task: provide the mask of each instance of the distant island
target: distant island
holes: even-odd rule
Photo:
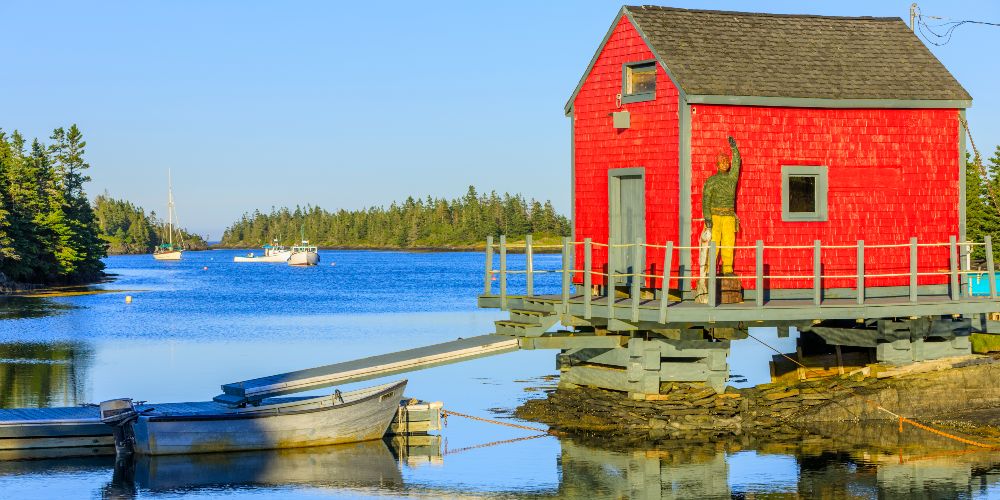
[[[488,235],[518,235],[533,234],[536,240],[556,239],[570,234],[570,220],[556,212],[550,201],[527,200],[519,195],[490,193],[482,195],[471,185],[464,197],[449,200],[442,198],[409,198],[401,203],[393,203],[388,207],[372,207],[360,210],[331,212],[318,207],[274,208],[267,214],[257,211],[247,213],[225,230],[218,246],[230,248],[254,248],[277,239],[283,244],[291,244],[300,240],[300,228],[310,243],[325,247],[386,249],[467,248],[482,245]]]
[[[21,284],[68,284],[90,282],[103,278],[104,265],[101,260],[106,254],[105,243],[100,237],[93,210],[83,187],[90,179],[85,173],[89,166],[83,159],[86,144],[78,127],[72,124],[68,129],[58,128],[53,131],[47,146],[35,138],[29,145],[21,134],[15,130],[8,135],[0,129],[0,291],[18,289]]]
[[[107,253],[112,254],[140,254],[151,253],[155,247],[167,241],[164,221],[158,219],[154,211],[147,215],[142,207],[138,207],[127,201],[113,198],[106,194],[101,194],[95,199],[94,208],[101,239],[107,243]],[[186,250],[204,250],[209,247],[203,237],[180,228],[175,228],[175,237]]]

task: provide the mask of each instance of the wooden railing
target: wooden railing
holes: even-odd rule
[[[908,243],[892,244],[866,244],[862,239],[851,245],[824,245],[818,239],[811,245],[765,245],[761,239],[751,246],[717,247],[714,242],[708,244],[708,262],[716,262],[719,250],[727,248],[755,251],[754,281],[756,307],[764,307],[765,280],[812,280],[812,300],[814,305],[821,305],[823,300],[823,281],[833,279],[854,279],[856,284],[856,303],[865,304],[867,290],[866,279],[908,277],[908,301],[915,303],[919,300],[919,277],[948,275],[948,293],[951,300],[961,300],[962,276],[984,272],[968,270],[960,259],[960,249],[970,250],[976,246],[984,246],[988,276],[994,276],[993,249],[990,236],[986,236],[983,242],[960,242],[952,235],[947,243],[920,243],[913,237]],[[531,235],[527,235],[523,245],[508,245],[505,236],[500,236],[498,246],[492,237],[487,237],[484,288],[484,295],[493,295],[493,277],[498,276],[501,308],[506,310],[509,295],[508,275],[525,274],[525,296],[535,296],[535,275],[549,273],[561,274],[561,300],[567,304],[571,298],[572,275],[582,274],[582,297],[586,320],[592,316],[594,275],[605,280],[605,297],[611,297],[606,303],[609,317],[613,317],[615,278],[630,278],[630,297],[639,298],[644,279],[660,280],[660,317],[665,319],[671,280],[676,278],[682,290],[684,280],[691,284],[700,279],[707,279],[707,307],[718,307],[716,265],[709,265],[707,275],[702,277],[672,273],[674,251],[698,251],[699,247],[674,245],[672,241],[664,245],[649,244],[637,238],[633,243],[596,242],[588,238],[578,242],[564,237],[561,245],[534,245]],[[812,273],[807,275],[783,275],[765,274],[765,250],[812,250]],[[866,249],[909,248],[909,273],[866,273],[865,258]],[[854,274],[822,274],[822,251],[831,249],[856,249],[856,270]],[[945,271],[918,271],[919,248],[948,247],[949,270]],[[560,269],[537,269],[534,264],[534,252],[541,249],[549,250],[560,249],[562,256]],[[663,274],[647,274],[644,258],[646,248],[663,250]],[[632,272],[616,273],[615,252],[610,250],[617,248],[632,250]],[[594,247],[608,248],[607,273],[594,270],[593,259]],[[524,251],[525,269],[513,270],[508,268],[508,254],[510,250]],[[575,248],[582,245],[583,268],[574,267]],[[995,300],[998,296],[995,279],[989,279],[989,298]],[[631,300],[632,318],[638,318],[639,300]],[[494,251],[499,255],[499,269],[494,269]]]

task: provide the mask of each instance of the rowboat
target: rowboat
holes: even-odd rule
[[[101,421],[113,427],[116,448],[120,454],[133,452],[142,455],[161,455],[293,448],[351,443],[379,439],[385,434],[399,407],[406,381],[395,382],[344,393],[337,391],[332,395],[304,398],[276,398],[263,400],[259,405],[240,408],[230,408],[218,403],[207,408],[202,402],[189,405],[173,404],[168,410],[158,410],[154,407],[137,410],[130,399],[118,399],[101,402]]]

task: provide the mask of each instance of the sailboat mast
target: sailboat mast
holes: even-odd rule
[[[172,238],[173,234],[173,217],[174,204],[172,192],[172,176],[171,171],[168,167],[168,219],[167,223],[168,233],[168,243],[172,250],[173,244]]]

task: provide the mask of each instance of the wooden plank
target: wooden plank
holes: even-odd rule
[[[636,238],[632,258],[633,270],[631,288],[631,321],[636,322],[639,318],[638,308],[641,298],[641,293],[642,275],[645,267],[642,258],[642,246],[643,242],[641,238]]]
[[[813,301],[815,305],[820,305],[822,297],[821,277],[822,273],[821,254],[821,244],[820,240],[814,240],[813,263],[813,269],[814,273],[813,282]]]
[[[864,272],[865,268],[864,257],[864,240],[858,240],[857,245],[857,304],[863,305],[865,300],[865,285]]]
[[[507,310],[507,264],[506,260],[507,254],[506,239],[506,235],[501,235],[500,238],[499,256],[500,262],[500,268],[499,272],[500,276],[500,290],[501,310]]]
[[[910,302],[918,302],[918,245],[916,237],[910,237],[910,271],[909,298]]]
[[[241,396],[247,401],[257,401],[266,398],[388,376],[406,372],[488,356],[501,354],[518,350],[519,344],[516,338],[498,335],[484,335],[355,360],[222,385],[225,394]]]
[[[583,292],[584,304],[584,319],[592,319],[592,297],[593,293],[592,288],[592,242],[590,238],[585,238],[584,243],[584,288]]]
[[[756,295],[755,299],[757,307],[763,307],[764,303],[764,296],[765,292],[764,287],[764,244],[762,240],[757,240],[756,245],[755,286],[756,290],[755,291]]]
[[[667,319],[667,308],[669,304],[670,274],[672,267],[673,241],[667,243],[664,256],[663,278],[661,282],[661,296],[659,308],[659,323],[666,323]]]
[[[984,239],[985,247],[985,253],[987,269],[987,276],[989,288],[990,298],[994,300],[997,299],[997,288],[996,283],[994,258],[991,237],[990,235],[986,235]]]
[[[527,234],[525,237],[525,247],[526,269],[526,296],[530,297],[534,295],[533,285],[534,279],[533,254],[533,239],[531,234]]]
[[[949,287],[949,293],[952,300],[958,300],[960,296],[958,266],[958,255],[957,240],[956,236],[953,235],[949,237],[949,248],[950,252],[949,261],[949,272],[950,276]]]
[[[493,236],[487,236],[485,252],[485,267],[484,290],[484,295],[492,295],[492,282],[493,274],[492,276],[493,258]]]
[[[714,241],[709,243],[708,274],[708,279],[707,283],[708,289],[708,306],[713,308],[718,305],[717,300],[717,248]]]
[[[572,349],[585,348],[612,349],[622,347],[624,337],[616,335],[573,335],[556,332],[552,333],[545,333],[538,337],[519,339],[521,348],[526,350],[537,349]]]

